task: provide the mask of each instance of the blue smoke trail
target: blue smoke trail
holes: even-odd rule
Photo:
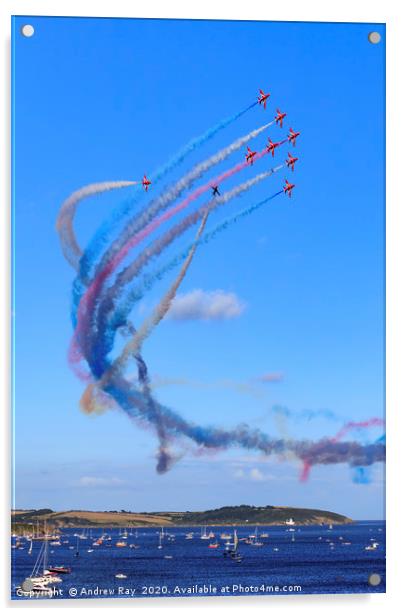
[[[155,240],[139,254],[135,260],[119,273],[113,285],[107,288],[96,312],[96,307],[91,308],[89,315],[90,319],[86,327],[80,327],[79,334],[77,341],[83,355],[94,354],[94,357],[105,357],[109,351],[104,350],[105,332],[109,328],[110,315],[114,314],[120,297],[129,284],[150,261],[158,256],[173,242],[178,238],[191,226],[197,223],[207,211],[211,211],[223,206],[234,198],[238,197],[258,183],[268,178],[284,166],[280,165],[258,174],[217,197],[212,198],[209,202],[184,218],[161,236]],[[119,323],[116,328],[111,332],[112,336],[110,340],[112,345],[108,348],[111,350],[116,330],[126,323]]]
[[[274,414],[282,416],[288,419],[291,419],[295,421],[310,421],[314,419],[322,418],[327,420],[346,423],[348,419],[337,414],[329,409],[317,409],[319,410],[304,409],[300,411],[293,411],[286,407],[278,405],[274,405],[271,410]]]
[[[371,483],[371,473],[370,475],[371,468],[359,466],[352,469],[353,470],[352,479],[354,483],[358,484],[362,484],[366,485]]]
[[[222,161],[236,151],[251,139],[255,138],[274,122],[269,122],[249,132],[218,151],[214,154],[195,166],[175,183],[163,191],[161,195],[151,201],[149,205],[126,222],[122,231],[118,237],[106,250],[97,265],[93,264],[95,268],[94,279],[103,272],[126,245],[130,245],[130,239],[147,226],[158,213],[162,211],[185,190],[191,187],[193,183],[203,175],[208,169]],[[90,286],[90,280],[83,281],[78,274],[73,285],[73,312],[76,312],[82,297],[82,282],[85,282],[86,286]],[[247,162],[242,162],[223,173],[220,177],[226,179],[247,166]],[[120,281],[124,272],[131,271],[129,267],[117,277]],[[193,198],[198,197],[197,190],[193,194]],[[203,187],[202,193],[208,188],[208,184]],[[266,153],[265,150],[260,153],[260,157]],[[76,318],[73,313],[72,318]]]
[[[198,240],[190,244],[174,257],[165,265],[152,273],[143,275],[143,280],[141,285],[130,291],[127,297],[121,302],[124,306],[123,311],[119,313],[119,308],[115,313],[117,323],[120,323],[127,318],[135,303],[141,299],[146,291],[150,291],[155,283],[161,280],[184,260],[191,249],[196,246],[205,245],[215,238],[218,234],[224,231],[244,217],[248,216],[258,209],[262,207],[277,196],[283,193],[281,190],[256,204],[245,209],[226,219],[217,225]]]
[[[268,456],[283,454],[288,452],[293,454],[302,461],[308,459],[311,466],[317,464],[324,465],[342,463],[348,463],[352,466],[371,465],[385,460],[385,446],[381,444],[362,445],[354,441],[338,443],[325,439],[316,442],[275,439],[257,429],[252,429],[246,424],[239,425],[232,429],[223,429],[212,426],[203,426],[191,423],[174,411],[156,402],[156,408],[151,408],[144,404],[144,398],[120,375],[115,375],[112,381],[102,386],[103,390],[114,398],[124,412],[131,418],[149,422],[154,428],[158,429],[158,422],[162,422],[166,433],[174,438],[185,437],[192,440],[195,444],[207,448],[228,448],[237,446],[250,450],[257,450]],[[168,469],[162,465],[164,461],[160,460],[159,472],[163,472]],[[169,461],[168,454],[165,461]]]
[[[352,475],[352,479],[354,483],[366,485],[371,483],[372,479],[372,470],[370,467],[359,466],[351,468],[353,472]],[[386,434],[383,434],[382,436],[375,440],[375,444],[381,444],[386,445]]]
[[[113,348],[114,341],[116,330],[121,327],[126,323],[130,313],[134,306],[154,285],[165,277],[170,272],[184,261],[191,250],[195,247],[204,246],[212,240],[220,233],[243,218],[248,216],[282,193],[281,189],[272,195],[224,220],[198,240],[191,243],[166,264],[160,268],[151,273],[143,275],[141,283],[132,289],[122,301],[111,317],[105,329],[105,333],[103,337],[96,340],[93,355],[93,360],[97,375],[103,374],[105,367],[105,358]]]
[[[145,196],[140,185],[135,190],[135,196],[128,199],[115,209],[105,221],[101,225],[89,243],[81,258],[80,265],[80,277],[82,281],[86,281],[89,277],[92,264],[99,258],[106,243],[121,222],[131,212],[133,207]],[[177,166],[183,162],[187,156],[191,154],[196,148],[200,147],[219,132],[238,119],[259,103],[255,102],[239,112],[223,120],[198,137],[194,138],[167,162],[150,175],[153,187]]]

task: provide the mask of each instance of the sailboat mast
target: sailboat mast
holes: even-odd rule
[[[45,519],[44,528],[44,545],[43,566],[43,575],[45,575],[45,571],[47,570],[48,562],[48,545],[47,528],[46,521]]]

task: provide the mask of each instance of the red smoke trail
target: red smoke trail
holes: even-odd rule
[[[210,189],[228,179],[248,166],[250,163],[245,160],[212,179],[192,192],[183,200],[178,204],[172,207],[161,215],[153,220],[138,233],[131,237],[123,246],[120,250],[98,274],[81,299],[77,315],[77,323],[75,332],[69,352],[69,360],[71,364],[75,364],[80,356],[79,349],[80,344],[79,342],[80,338],[88,327],[91,316],[95,308],[96,301],[107,278],[113,273],[129,252],[133,248],[146,238],[162,224],[184,209],[191,203]],[[256,154],[255,160],[259,160],[268,153],[267,147]]]
[[[370,418],[369,420],[357,422],[351,421],[346,424],[341,429],[331,440],[333,442],[338,442],[346,435],[351,431],[358,428],[384,427],[385,423],[383,419],[379,418]]]
[[[355,422],[351,421],[347,423],[337,432],[335,436],[329,439],[329,442],[333,443],[337,443],[341,441],[349,432],[355,429],[363,428],[380,427],[384,427],[385,423],[383,419],[374,417],[367,420]],[[303,459],[303,466],[301,470],[299,478],[301,482],[306,482],[309,478],[310,472],[312,465],[307,459]]]
[[[182,220],[153,242],[129,265],[119,273],[113,285],[109,286],[100,301],[97,312],[87,331],[87,336],[81,339],[82,344],[81,349],[87,360],[95,344],[97,345],[97,358],[94,367],[99,363],[96,369],[98,377],[105,369],[100,366],[112,348],[117,329],[126,321],[133,307],[151,286],[187,257],[187,251],[180,257],[175,257],[170,263],[153,274],[145,276],[141,285],[134,287],[129,287],[127,296],[117,309],[117,304],[120,294],[148,263],[159,255],[187,229],[197,223],[204,215],[206,211],[212,211],[222,206],[251,188],[261,181],[276,173],[284,165],[279,165],[273,169],[259,174],[217,197],[215,197],[195,211],[185,216]],[[203,244],[208,237],[212,239],[217,232],[226,228],[229,221],[224,221],[222,228],[216,227],[214,231],[206,234],[202,240]],[[255,210],[257,206],[252,206],[243,213],[228,220],[234,222]],[[273,195],[256,205],[259,207],[284,192],[278,191]]]
[[[207,210],[203,218],[192,247],[189,252],[188,256],[175,280],[167,292],[161,300],[150,317],[145,321],[132,338],[125,346],[121,353],[112,366],[112,370],[115,371],[122,368],[130,356],[134,356],[140,349],[145,339],[164,317],[168,311],[179,287],[185,277],[188,270],[191,264],[198,245],[199,240],[203,232],[210,212]]]
[[[311,464],[306,460],[304,460],[303,463],[302,470],[301,468],[300,476],[299,478],[301,482],[306,482],[309,478],[309,476],[311,468]]]

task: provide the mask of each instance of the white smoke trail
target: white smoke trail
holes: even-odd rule
[[[209,202],[187,216],[148,246],[133,262],[120,272],[116,279],[115,284],[109,288],[108,294],[116,295],[117,291],[127,285],[140,270],[144,268],[152,258],[158,255],[172,242],[191,226],[197,223],[203,216],[206,211],[210,212],[227,203],[234,198],[242,194],[263,180],[269,177],[283,168],[283,164],[259,174],[228,191],[209,201]]]
[[[133,181],[104,181],[106,182],[95,183],[85,186],[72,193],[62,204],[56,223],[56,228],[58,232],[63,253],[66,259],[75,270],[78,270],[78,265],[82,254],[82,250],[78,244],[73,227],[74,218],[76,213],[78,204],[84,199],[111,190],[118,189],[134,185],[140,183]]]
[[[151,333],[164,317],[170,308],[177,291],[185,276],[190,266],[197,248],[199,240],[204,230],[208,218],[209,212],[207,211],[204,215],[196,236],[195,241],[176,279],[155,309],[150,317],[144,321],[132,339],[126,344],[117,361],[121,367],[127,362],[130,357],[135,355],[141,348],[144,341]]]
[[[196,165],[175,184],[162,193],[163,194],[151,202],[148,207],[131,219],[122,231],[120,235],[105,253],[96,269],[96,273],[102,271],[110,260],[115,256],[128,241],[133,236],[146,226],[156,215],[165,209],[168,205],[179,197],[183,192],[191,187],[193,183],[212,167],[220,163],[243,146],[252,139],[254,139],[274,123],[273,121],[258,128],[239,138],[200,163]]]
[[[88,354],[95,340],[108,340],[107,350],[103,344],[103,352],[108,353],[114,337],[117,322],[121,324],[126,322],[134,303],[139,300],[147,289],[147,283],[141,288],[132,289],[124,300],[121,307],[115,309],[121,290],[148,264],[151,259],[159,255],[178,237],[207,214],[245,192],[255,185],[278,171],[284,165],[280,165],[275,168],[259,174],[208,202],[208,203],[186,217],[156,240],[137,257],[133,263],[120,273],[115,282],[107,291],[104,298],[99,305],[97,321],[85,335],[85,343]],[[121,364],[117,359],[104,376],[103,383],[107,383],[113,374],[120,370]]]

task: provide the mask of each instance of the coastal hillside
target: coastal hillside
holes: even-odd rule
[[[56,512],[50,509],[30,510],[16,510],[12,512],[12,527],[33,525],[46,523],[50,527],[83,527],[90,526],[113,527],[146,526],[195,526],[206,525],[210,526],[243,525],[283,525],[291,517],[297,525],[339,524],[347,524],[353,521],[349,518],[337,513],[316,509],[267,506],[256,507],[247,505],[228,506],[210,510],[195,512],[142,512],[138,513],[126,511],[87,511],[75,510]]]

